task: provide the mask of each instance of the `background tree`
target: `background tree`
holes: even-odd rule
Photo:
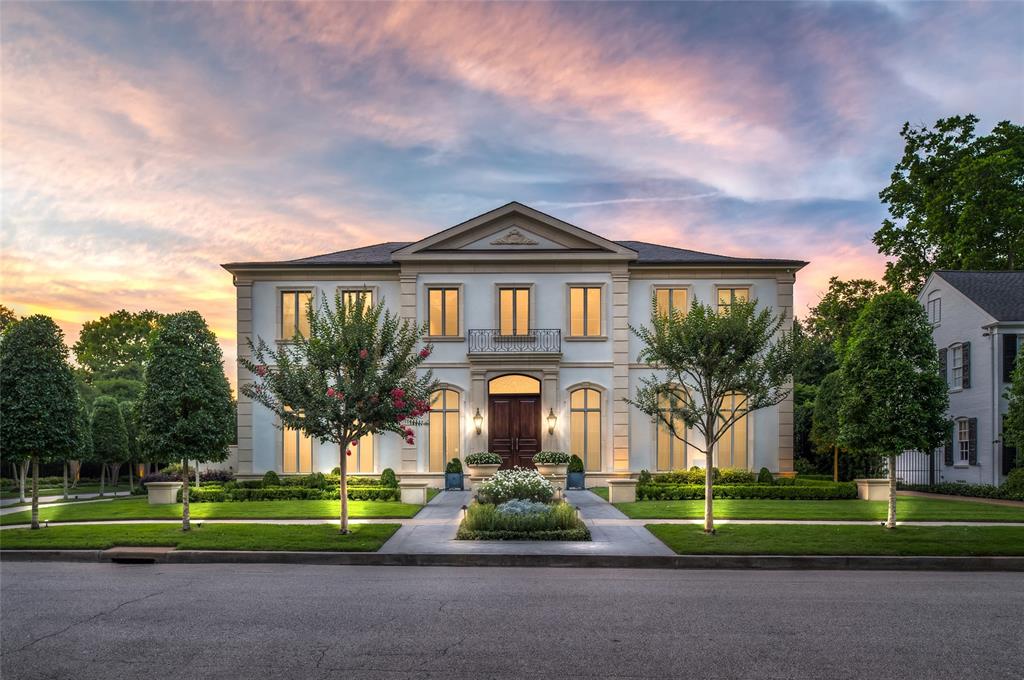
[[[230,388],[224,372],[222,353],[214,335],[197,311],[187,311],[165,316],[152,347],[152,356],[146,371],[146,380],[141,409],[141,425],[147,450],[156,451],[167,460],[182,461],[182,527],[184,531],[190,530],[188,497],[189,485],[188,461],[219,462],[227,458],[233,420]]]
[[[806,322],[811,335],[820,342],[830,345],[835,356],[828,372],[838,367],[838,358],[842,353],[846,343],[861,312],[868,303],[884,289],[879,283],[870,279],[854,279],[847,281],[842,280],[837,277],[831,277],[827,291],[815,306],[810,309]]]
[[[93,454],[93,459],[101,465],[100,490],[100,496],[104,496],[106,473],[109,465],[124,462],[128,457],[128,435],[123,416],[118,402],[112,397],[98,397],[94,403],[91,421],[91,430]]]
[[[347,459],[351,452],[348,448],[366,435],[393,432],[413,444],[416,419],[429,410],[429,397],[437,385],[429,371],[417,378],[417,369],[430,353],[430,345],[417,351],[416,346],[427,331],[384,310],[383,302],[369,307],[358,301],[344,305],[340,294],[336,294],[332,308],[324,295],[318,310],[310,303],[306,311],[309,322],[309,338],[300,335],[278,349],[272,349],[260,338],[250,345],[252,360],[241,358],[240,363],[255,376],[255,382],[241,386],[241,392],[272,411],[282,426],[303,431],[307,435],[322,442],[338,444],[340,465],[340,532],[348,532]]]
[[[0,304],[0,336],[4,333],[8,327],[12,325],[18,318],[14,311],[4,305]]]
[[[689,311],[674,310],[664,315],[652,300],[651,327],[629,328],[645,344],[638,359],[650,366],[655,375],[643,379],[634,399],[626,401],[665,426],[675,437],[686,443],[686,433],[679,423],[696,430],[702,437],[701,443],[691,441],[686,444],[704,453],[707,461],[705,479],[705,533],[714,533],[712,490],[714,455],[717,443],[739,419],[756,410],[778,404],[788,396],[793,359],[792,333],[782,332],[783,319],[766,309],[757,312],[756,301],[732,304],[726,313],[718,314],[714,308],[695,301]],[[730,395],[741,395],[734,409],[723,409],[723,401]]]
[[[133,313],[122,309],[110,314],[84,324],[78,339],[73,346],[77,362],[95,376],[106,378],[123,378],[141,381],[145,367],[151,358],[152,345],[164,315],[150,310]]]
[[[93,456],[93,451],[91,427],[91,417],[84,403],[80,399],[78,413],[78,420],[79,436],[77,449],[72,454],[64,459],[64,499],[68,498],[68,484],[69,472],[72,479],[72,487],[77,486],[78,480],[78,474],[83,460],[91,460]]]
[[[73,453],[78,448],[78,398],[62,332],[50,317],[34,315],[13,323],[0,339],[0,451],[14,459],[30,459],[32,466],[32,529],[38,529],[38,472],[40,459],[61,458]]]
[[[805,461],[816,470],[821,467],[817,447],[810,435],[813,422],[815,404],[819,386],[794,382],[793,391],[794,413],[793,431],[794,461],[795,466],[799,461]]]
[[[834,481],[839,481],[839,452],[840,430],[839,414],[842,398],[842,378],[840,370],[836,370],[826,376],[819,386],[816,397],[810,436],[818,450],[825,451],[831,451],[833,458],[833,475]]]
[[[886,528],[894,528],[896,511],[896,457],[905,450],[931,451],[942,442],[949,428],[944,415],[948,404],[947,388],[940,373],[936,350],[924,310],[913,296],[894,290],[877,297],[866,306],[856,324],[842,359],[839,444],[858,453],[888,460],[889,504]]]
[[[1012,375],[1012,380],[1006,394],[1009,403],[1009,407],[1003,425],[1003,436],[1008,444],[1016,447],[1017,453],[1015,464],[1018,467],[1024,467],[1024,358],[1018,355]]]
[[[134,491],[134,466],[142,461],[142,439],[140,429],[140,414],[139,403],[134,401],[120,402],[120,408],[125,424],[127,439],[127,447],[128,453],[127,457],[129,482],[130,491]]]
[[[1024,127],[1005,121],[998,123],[990,135],[976,136],[977,116],[967,115],[938,120],[932,129],[904,124],[901,134],[904,140],[904,154],[892,173],[890,185],[880,192],[881,201],[888,206],[889,216],[872,238],[881,253],[897,259],[887,264],[886,279],[892,287],[915,293],[934,269],[972,269],[991,270],[1020,269],[1024,263]]]

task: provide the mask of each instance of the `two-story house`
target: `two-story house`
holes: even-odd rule
[[[930,481],[1000,484],[1014,465],[1016,450],[1002,442],[1002,425],[1008,406],[1005,396],[1015,362],[1024,344],[1024,271],[937,271],[930,275],[918,297],[933,328],[933,338],[938,349],[940,366],[949,389],[949,417],[953,424],[944,448],[935,456]]]
[[[412,446],[393,434],[366,437],[349,463],[357,473],[378,473],[388,466],[407,478],[419,476],[440,485],[446,461],[480,450],[499,452],[507,465],[530,465],[532,455],[541,450],[567,450],[582,457],[591,481],[648,470],[667,470],[706,465],[703,455],[674,437],[625,402],[650,368],[635,362],[641,347],[628,328],[650,322],[652,299],[663,308],[686,308],[695,300],[723,308],[738,300],[755,299],[792,321],[794,277],[805,261],[730,257],[635,241],[612,241],[514,201],[416,242],[389,242],[289,261],[224,264],[233,275],[237,293],[238,353],[247,356],[249,338],[283,342],[306,324],[302,311],[309,300],[321,305],[323,297],[368,295],[404,318],[426,326],[434,350],[426,364],[443,385],[432,398],[433,408]],[[286,475],[328,470],[338,465],[337,448],[304,438],[299,432],[279,429],[272,413],[240,396],[237,459],[230,462],[240,475],[259,475],[270,469]],[[747,416],[721,441],[716,464],[721,467],[792,471],[792,400]],[[237,381],[244,386],[252,377],[240,367]]]

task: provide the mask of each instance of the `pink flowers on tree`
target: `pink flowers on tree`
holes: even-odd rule
[[[327,396],[334,398],[340,400],[338,401],[344,400],[344,394],[340,391],[336,390],[330,386],[326,392]]]
[[[421,358],[426,359],[431,353],[431,349],[428,347],[424,347],[424,348],[420,350],[419,355]]]
[[[255,370],[256,374],[260,377],[265,377],[268,372],[268,367],[262,364],[257,366]]]
[[[369,354],[369,353],[367,349],[361,349],[359,353],[359,357],[364,360],[368,358]]]

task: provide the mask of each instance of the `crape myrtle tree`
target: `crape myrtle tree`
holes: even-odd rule
[[[92,459],[99,463],[101,468],[100,487],[100,498],[104,495],[105,489],[106,473],[109,465],[123,463],[128,457],[128,435],[121,409],[116,399],[104,396],[94,400],[91,422],[91,430],[93,454]]]
[[[947,432],[948,422],[944,416],[948,403],[947,389],[940,372],[936,349],[924,310],[914,297],[899,291],[893,291],[878,296],[866,305],[856,323],[842,358],[841,371],[841,396],[839,412],[839,446],[868,456],[888,460],[889,500],[886,528],[894,528],[896,516],[896,457],[905,450],[930,451],[939,445]]]
[[[645,344],[638,359],[654,369],[654,375],[643,379],[634,399],[625,400],[665,427],[678,439],[706,455],[704,532],[714,533],[712,489],[714,452],[718,442],[737,421],[753,411],[778,404],[788,396],[794,354],[792,333],[782,330],[784,319],[767,309],[758,310],[756,302],[734,303],[721,313],[714,308],[695,301],[688,312],[684,310],[658,311],[656,298],[652,303],[651,326],[630,329]],[[702,442],[687,441],[687,430],[691,428],[701,435]],[[729,408],[722,408],[727,397],[735,404]]]
[[[345,304],[340,294],[335,294],[333,307],[322,294],[320,304],[307,306],[309,337],[298,334],[275,350],[261,338],[249,342],[251,358],[240,358],[241,365],[255,376],[253,382],[241,386],[241,392],[277,415],[279,427],[299,430],[320,441],[338,444],[340,476],[340,532],[348,533],[347,460],[353,447],[366,435],[391,432],[414,444],[413,425],[430,410],[429,397],[438,385],[429,370],[417,377],[417,369],[432,351],[431,345],[416,349],[426,330],[385,310],[382,302],[367,306],[360,297]]]
[[[189,502],[189,461],[220,462],[226,459],[234,418],[231,406],[231,390],[224,372],[222,351],[202,316],[197,311],[185,311],[165,316],[152,344],[152,355],[145,373],[145,388],[141,404],[140,425],[144,448],[163,460],[182,462],[182,530],[190,531]]]
[[[30,459],[32,469],[32,494],[31,527],[38,530],[38,483],[40,459],[63,458],[75,452],[79,441],[78,398],[71,366],[68,362],[69,353],[63,339],[63,333],[50,317],[34,315],[15,322],[8,327],[0,340],[0,451],[14,459]]]

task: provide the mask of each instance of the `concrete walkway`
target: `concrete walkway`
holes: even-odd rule
[[[0,499],[0,507],[5,508],[9,506],[20,505],[24,507],[30,507],[31,501],[30,494],[27,494],[25,503],[21,504],[20,498],[10,498]],[[82,500],[97,499],[99,496],[98,492],[80,493],[75,493],[72,488],[69,492],[69,500],[65,502],[74,502],[73,499]],[[41,496],[39,500],[40,504],[51,504],[63,501],[64,496],[62,494]],[[130,495],[130,491],[106,491],[103,498],[118,496],[126,496]]]
[[[63,496],[52,496],[40,497],[39,508],[42,509],[50,507],[72,505],[81,503],[102,502],[113,500],[115,496],[120,497],[125,497],[130,496],[130,492],[106,493],[101,499],[96,493],[79,495],[79,500],[62,501]],[[31,501],[25,504],[21,504],[4,503],[0,510],[0,515],[4,515],[31,510]],[[18,499],[13,499],[16,503]]]
[[[1024,508],[1024,501],[966,496],[962,496],[903,490],[898,490],[897,495],[902,496],[966,502],[971,502],[1008,507]]]

